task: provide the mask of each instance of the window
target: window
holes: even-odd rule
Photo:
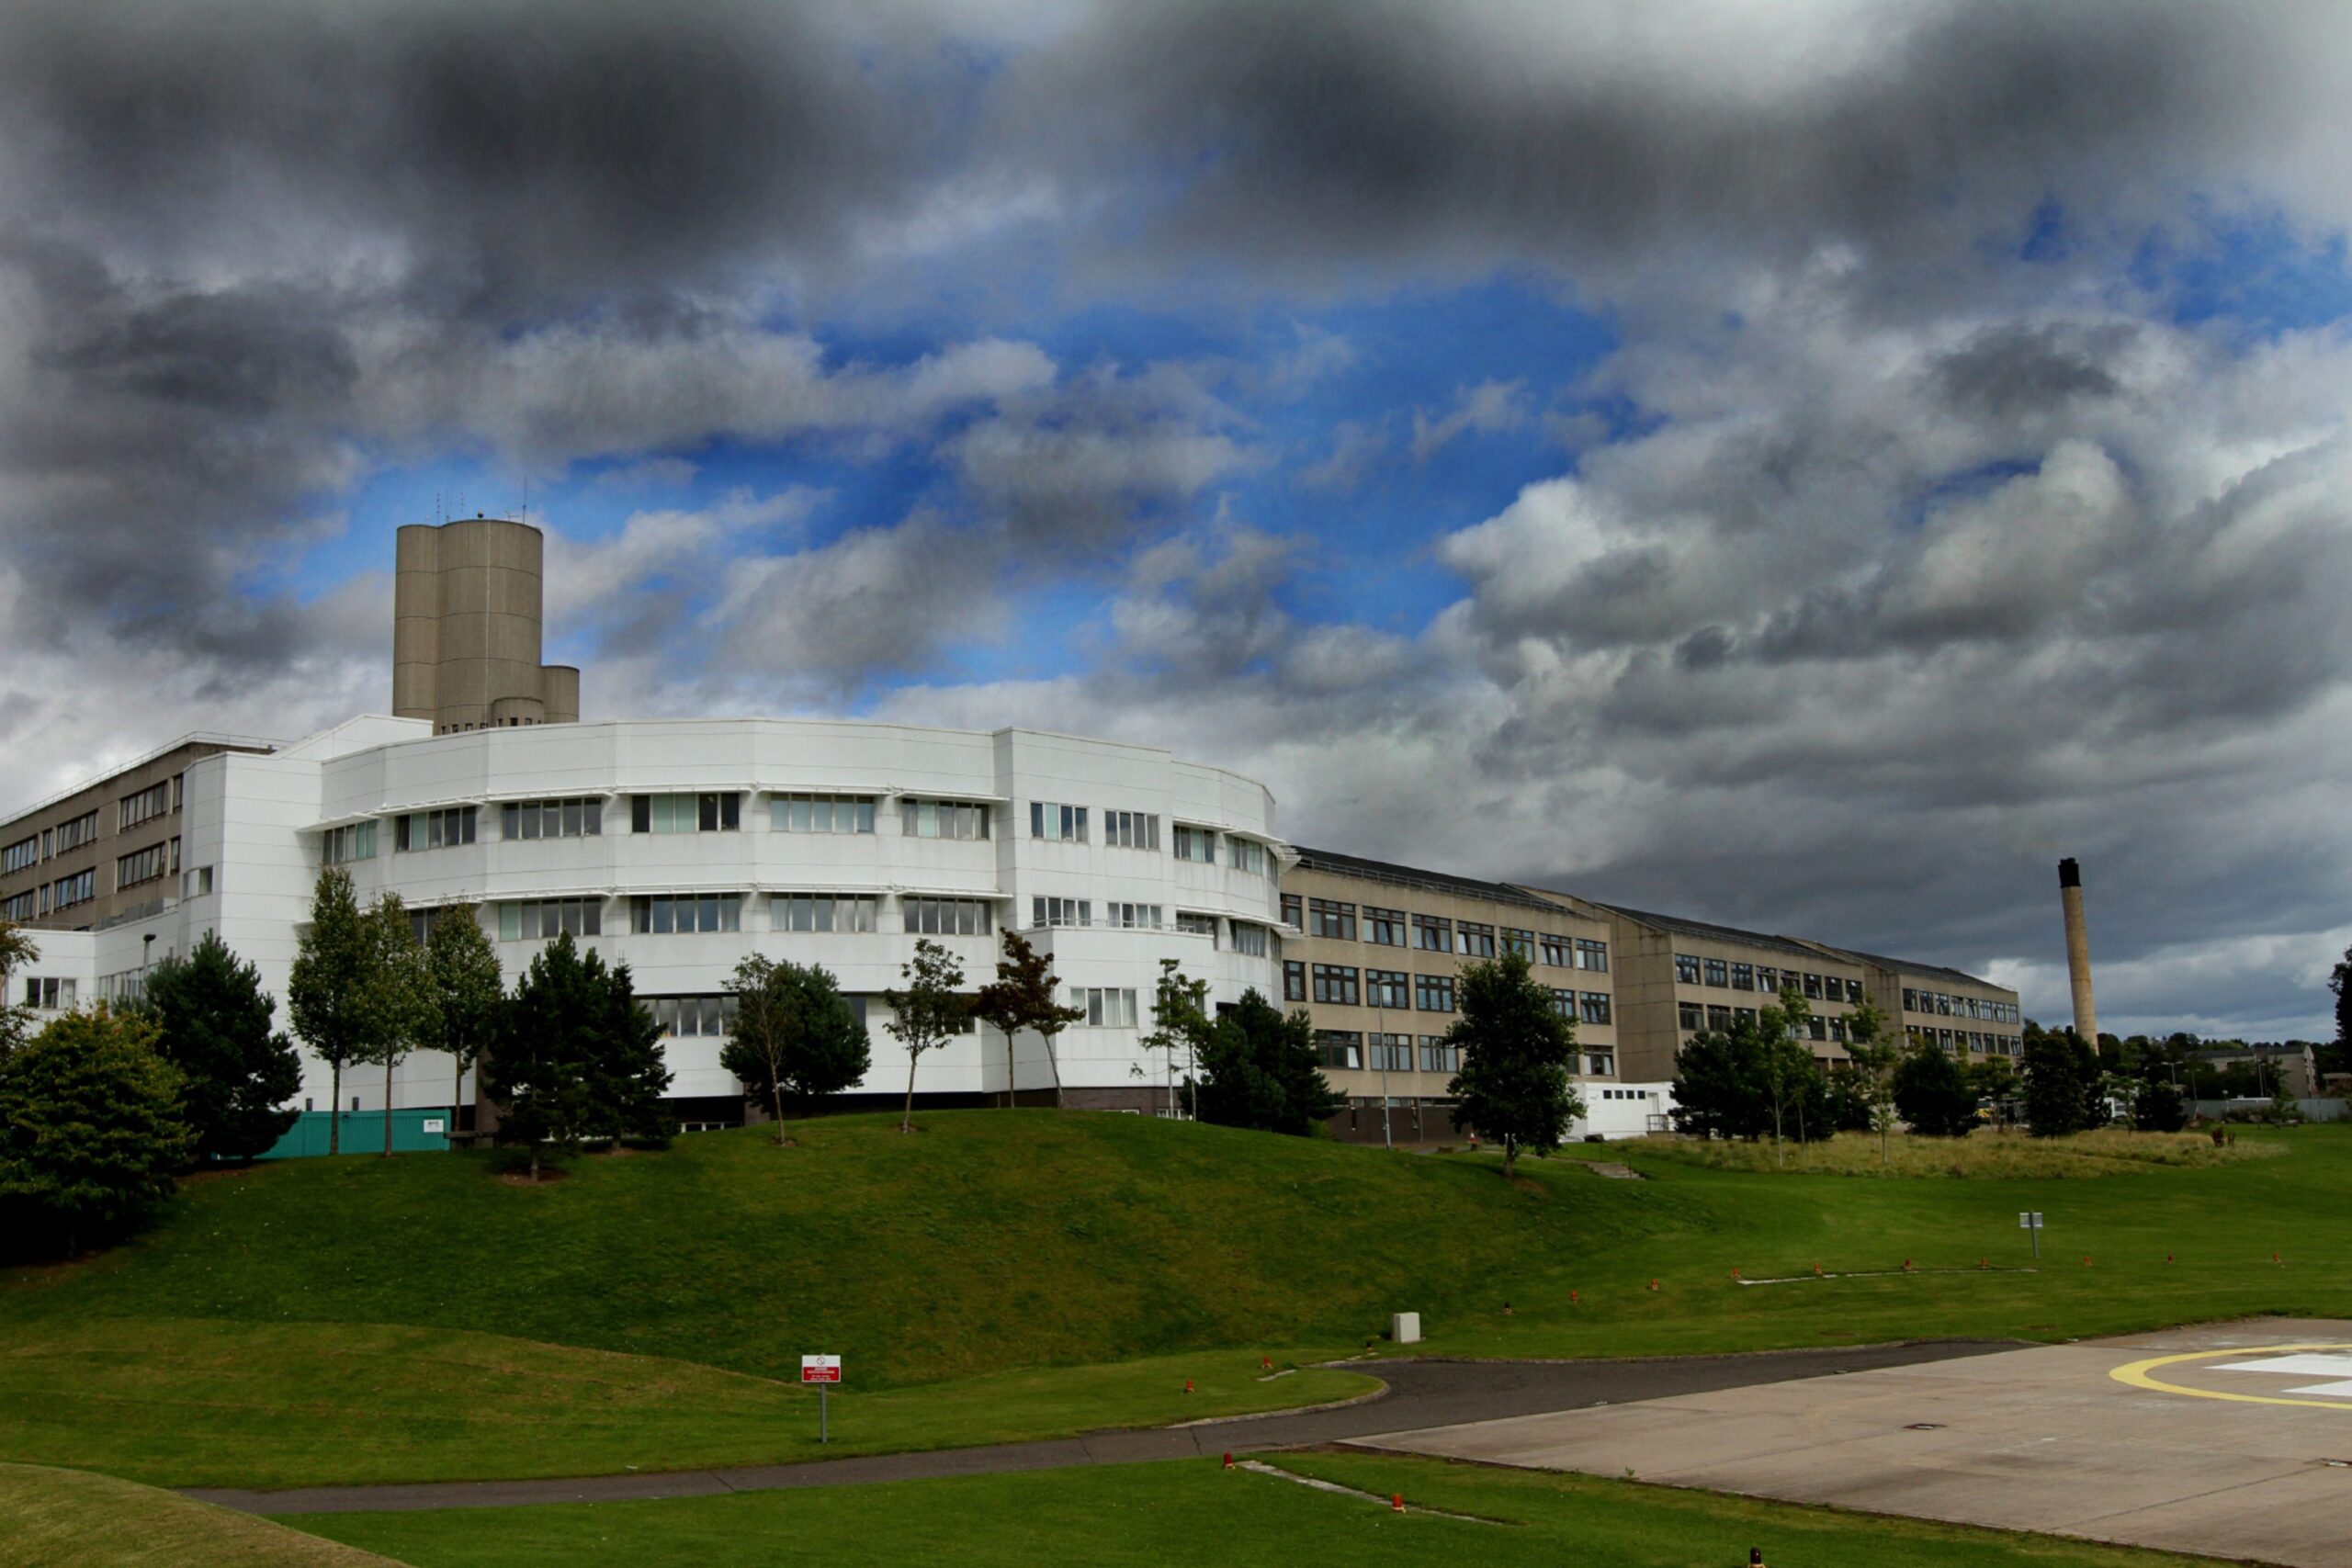
[[[1450,953],[1453,951],[1452,923],[1449,919],[1415,914],[1412,918],[1415,938],[1414,946],[1421,951]]]
[[[1133,929],[1158,929],[1161,923],[1162,906],[1126,902],[1112,902],[1105,905],[1103,925],[1114,928]]]
[[[770,795],[770,827],[773,831],[838,834],[873,834],[876,830],[876,798],[871,796],[834,795],[777,794]]]
[[[1298,895],[1284,894],[1280,897],[1281,919],[1285,925],[1295,929],[1303,929],[1304,922],[1302,897]]]
[[[1135,1027],[1137,1021],[1136,993],[1134,988],[1119,988],[1070,987],[1068,1006],[1084,1010],[1083,1027]]]
[[[408,911],[412,935],[420,945],[428,942],[433,932],[448,912],[447,907],[412,908]]]
[[[1233,869],[1261,875],[1265,874],[1267,863],[1265,850],[1263,844],[1227,835],[1228,865]]]
[[[1729,1029],[1733,1021],[1730,1007],[1717,1004],[1708,1004],[1706,1008],[1707,1026],[1711,1032],[1722,1032]]]
[[[1678,984],[1696,986],[1702,984],[1701,970],[1701,961],[1693,955],[1677,954],[1674,959]]]
[[[1160,848],[1158,815],[1121,810],[1105,809],[1102,813],[1104,842],[1106,846],[1155,851]]]
[[[177,842],[175,839],[118,858],[116,887],[119,889],[161,878],[169,873],[176,855]]]
[[[990,903],[984,900],[901,897],[901,908],[905,932],[915,934],[985,935],[990,931],[993,919]],[[871,908],[864,917],[870,922],[862,926],[832,928],[842,930],[873,931]],[[871,906],[872,899],[856,900]]]
[[[679,1038],[723,1038],[730,1033],[737,1012],[737,998],[731,995],[707,995],[700,996],[652,997],[640,999],[664,1036]]]
[[[1568,967],[1572,961],[1573,943],[1564,937],[1545,933],[1540,940],[1542,963],[1551,966]]]
[[[1857,977],[1847,977],[1844,981],[1845,1000],[1849,1003],[1859,1005],[1863,999],[1863,987],[1861,980]]]
[[[1501,932],[1501,944],[1505,952],[1518,954],[1533,963],[1536,955],[1534,932],[1531,930],[1504,928]]]
[[[1806,1032],[1809,1038],[1815,1041],[1826,1041],[1828,1037],[1827,1021],[1820,1015],[1808,1015],[1806,1021]]]
[[[1236,920],[1230,923],[1233,951],[1243,955],[1263,957],[1270,955],[1271,947],[1268,929],[1264,926]]]
[[[1613,1077],[1615,1073],[1613,1055],[1602,1053],[1589,1054],[1586,1059],[1586,1074],[1589,1077]]]
[[[499,906],[499,938],[503,941],[551,939],[564,933],[579,936],[601,936],[603,900],[597,897],[571,898],[502,902]],[[640,923],[639,931],[649,929]]]
[[[1678,1003],[1679,1027],[1684,1031],[1698,1031],[1704,1027],[1703,1009],[1699,1003],[1685,1001]]]
[[[1367,1003],[1374,1008],[1410,1009],[1409,976],[1406,972],[1368,969],[1364,973],[1368,990]]]
[[[1360,1070],[1363,1065],[1361,1034],[1354,1032],[1325,1030],[1317,1032],[1317,1043],[1320,1063],[1324,1066],[1341,1069]]]
[[[1183,912],[1179,912],[1176,918],[1176,928],[1180,932],[1208,937],[1214,948],[1217,938],[1217,919],[1213,916]]]
[[[1410,1035],[1394,1033],[1388,1034],[1374,1033],[1368,1037],[1370,1071],[1408,1073],[1413,1070],[1413,1055]]]
[[[770,900],[772,930],[808,932],[871,932],[876,930],[877,899],[872,895],[775,894]],[[910,906],[922,900],[908,900]]]
[[[394,818],[394,852],[402,852],[477,842],[477,807],[467,806],[401,815]]]
[[[1307,934],[1315,937],[1353,941],[1356,937],[1356,907],[1352,904],[1317,898],[1309,900]]]
[[[502,807],[501,838],[507,840],[600,836],[604,803],[601,797],[571,797],[548,800],[504,803]]]
[[[1457,951],[1472,958],[1491,959],[1497,956],[1496,929],[1490,925],[1464,921],[1459,925]]]
[[[168,779],[119,800],[118,831],[122,831],[168,813],[172,807],[172,781]]]
[[[1729,984],[1727,960],[1709,958],[1703,961],[1706,985],[1712,987],[1727,988]]]
[[[0,852],[0,874],[12,874],[28,868],[38,863],[40,856],[40,835],[35,834]]]
[[[632,931],[641,934],[700,933],[740,931],[741,894],[731,892],[639,896],[632,898]]]
[[[1755,1022],[1758,1015],[1758,1010],[1750,1007],[1735,1007],[1732,1011],[1736,1021],[1751,1024]]]
[[[322,864],[329,867],[376,858],[378,850],[377,822],[370,820],[329,829],[322,837]]]
[[[1573,1021],[1577,1015],[1576,998],[1577,994],[1572,989],[1548,988],[1553,1010],[1562,1017]]]
[[[1304,962],[1285,960],[1283,964],[1283,997],[1286,1001],[1305,1001],[1306,998],[1306,986]]]
[[[36,894],[32,889],[12,896],[0,904],[0,918],[13,922],[21,923],[37,918],[36,906]]]
[[[1757,988],[1762,992],[1777,995],[1781,987],[1779,969],[1769,965],[1758,965],[1756,971]]]
[[[53,849],[47,852],[60,854],[94,840],[97,835],[98,812],[95,808],[56,828]]]
[[[1090,900],[1033,896],[1033,927],[1088,926],[1091,924]]]
[[[1421,1010],[1446,1012],[1455,1011],[1453,976],[1416,976],[1415,981],[1417,1007]]]
[[[1802,976],[1804,995],[1810,998],[1820,999],[1823,996],[1823,978],[1820,975],[1808,972]]]
[[[908,837],[965,840],[988,840],[989,810],[986,805],[924,799],[902,799],[900,803],[901,834]]]
[[[1460,1070],[1460,1047],[1452,1044],[1443,1037],[1423,1035],[1419,1040],[1421,1071],[1430,1073],[1454,1073]]]
[[[1312,965],[1313,998],[1317,1003],[1354,1006],[1360,1001],[1358,972],[1354,967],[1317,964]]]
[[[1216,863],[1216,834],[1208,829],[1178,825],[1172,829],[1172,849],[1176,859],[1209,864]]]
[[[631,795],[631,831],[641,833],[670,834],[741,829],[741,794],[730,792],[693,793]]]
[[[1034,839],[1084,843],[1088,840],[1088,807],[1034,801],[1030,804],[1031,833]]]
[[[77,1004],[77,981],[73,977],[36,976],[25,976],[24,1007],[44,1010],[72,1010]]]
[[[1587,1023],[1600,1025],[1610,1024],[1612,1021],[1611,998],[1608,993],[1585,992],[1580,994],[1579,1000],[1581,1021]]]
[[[1754,991],[1756,987],[1754,965],[1747,963],[1733,963],[1730,967],[1730,988],[1745,991]]]
[[[1366,906],[1363,908],[1363,940],[1376,944],[1401,947],[1406,945],[1407,919],[1403,911]]]

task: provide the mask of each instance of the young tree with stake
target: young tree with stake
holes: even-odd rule
[[[722,1066],[744,1085],[747,1098],[771,1106],[776,1123],[775,1143],[786,1143],[784,1101],[787,1092],[798,1098],[805,1116],[816,1099],[849,1089],[863,1078],[871,1065],[867,1032],[840,991],[833,975],[820,966],[775,961],[763,953],[742,958],[728,986],[737,1008],[720,1059]]]
[[[1140,1042],[1145,1049],[1164,1051],[1167,1055],[1168,1115],[1172,1119],[1176,1114],[1173,1058],[1179,1048],[1187,1051],[1189,1060],[1197,1060],[1210,1026],[1206,1008],[1208,982],[1188,978],[1175,958],[1162,958],[1152,1008],[1153,1028]]]
[[[437,1048],[448,1052],[454,1062],[452,1115],[465,1103],[465,1077],[490,1042],[505,998],[503,976],[494,948],[473,904],[444,906],[428,933],[425,944],[426,964],[438,1010]]]
[[[959,993],[965,978],[959,961],[941,944],[927,938],[918,938],[913,957],[901,965],[904,987],[885,992],[885,998],[893,1014],[886,1028],[909,1054],[909,1077],[900,1133],[911,1133],[911,1106],[920,1055],[939,1047],[962,1028],[970,1015],[970,999]]]
[[[1065,1027],[1084,1020],[1085,1010],[1056,1002],[1058,981],[1050,963],[1022,933],[1008,927],[1003,931],[996,980],[981,987],[972,1005],[972,1014],[1004,1033],[1008,1066],[1006,1105],[1015,1105],[1014,1037],[1023,1027],[1036,1030],[1044,1043],[1053,1080],[1057,1107],[1061,1104],[1061,1086],[1053,1041]]]
[[[373,948],[366,919],[357,906],[349,874],[339,866],[322,869],[314,888],[310,924],[300,934],[288,987],[288,1010],[294,1031],[331,1069],[329,1155],[338,1154],[341,1111],[340,1081],[345,1065],[361,1060],[373,1043],[367,995]]]
[[[384,1067],[384,1157],[394,1154],[393,1077],[397,1065],[415,1049],[437,1038],[442,1024],[425,949],[415,938],[406,908],[398,894],[383,894],[365,918],[368,958],[363,994],[368,1040],[363,1059]]]

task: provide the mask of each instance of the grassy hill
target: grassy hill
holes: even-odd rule
[[[114,1478],[72,1471],[0,1463],[0,1568],[401,1568],[396,1561],[270,1522]]]
[[[2352,1314],[2352,1128],[2274,1134],[2285,1155],[2201,1168],[2121,1169],[2100,1155],[2100,1179],[1883,1180],[1709,1168],[1659,1150],[1576,1150],[1629,1161],[1651,1180],[1600,1179],[1579,1159],[1530,1162],[1508,1183],[1489,1156],[1420,1156],[1128,1117],[997,1111],[932,1114],[913,1138],[879,1116],[808,1122],[780,1150],[759,1131],[691,1137],[668,1153],[576,1161],[566,1179],[535,1189],[503,1181],[487,1156],[301,1160],[193,1183],[166,1223],[135,1245],[74,1267],[0,1273],[0,1457],[60,1460],[184,1483],[579,1472],[625,1463],[704,1463],[796,1457],[803,1426],[788,1380],[805,1350],[842,1352],[869,1445],[918,1446],[1174,1419],[1329,1395],[1330,1384],[1256,1382],[1258,1347],[1302,1359],[1361,1347],[1395,1309],[1419,1310],[1436,1354],[1630,1355],[1971,1334],[2055,1338],[2258,1312]],[[2018,1210],[2046,1212],[2043,1268],[2030,1272]]]

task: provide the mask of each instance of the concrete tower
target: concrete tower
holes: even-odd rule
[[[2076,860],[2069,857],[2059,862],[2059,877],[2075,1032],[2095,1047],[2098,1036],[2079,868]]]
[[[431,720],[436,733],[578,721],[580,676],[576,667],[541,665],[543,536],[528,525],[477,517],[439,525],[402,525],[397,535],[392,711],[399,716]]]

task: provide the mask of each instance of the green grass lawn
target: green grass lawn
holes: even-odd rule
[[[1638,1145],[1573,1151],[1627,1160],[1652,1180],[1600,1179],[1577,1158],[1522,1162],[1523,1179],[1506,1184],[1492,1156],[1421,1156],[1131,1117],[989,1111],[930,1114],[911,1139],[877,1116],[799,1124],[797,1148],[775,1149],[761,1131],[694,1136],[668,1153],[578,1161],[568,1179],[536,1190],[501,1182],[477,1156],[293,1161],[193,1184],[156,1232],[89,1263],[0,1274],[0,1458],[65,1459],[164,1479],[243,1482],[446,1475],[461,1463],[483,1477],[595,1472],[667,1453],[669,1464],[790,1458],[799,1393],[721,1377],[793,1378],[803,1351],[840,1351],[875,1442],[924,1447],[1170,1419],[1183,1356],[1222,1347],[1287,1346],[1299,1354],[1359,1347],[1397,1309],[1420,1311],[1430,1354],[1577,1356],[1724,1350],[1958,1335],[2057,1338],[2263,1312],[2352,1316],[2352,1128],[2256,1134],[2287,1152],[2205,1168],[2130,1168],[2093,1179],[1883,1180],[1716,1169]],[[1320,1399],[1327,1392],[1298,1379],[1216,1388],[1216,1397]],[[2030,1272],[2018,1210],[2046,1213],[2043,1266]],[[970,1380],[1019,1371],[1029,1393],[1011,1400]],[[889,1391],[906,1391],[902,1425],[885,1418]]]
[[[704,1568],[900,1568],[908,1562],[956,1562],[972,1568],[1066,1562],[1157,1568],[1302,1568],[1444,1562],[1566,1563],[1580,1568],[1736,1568],[1757,1545],[1778,1568],[2200,1568],[2208,1560],[1589,1479],[1398,1459],[1307,1454],[1283,1458],[1283,1467],[1469,1518],[1408,1513],[1204,1461],[653,1502],[426,1513],[301,1517],[300,1528],[401,1558],[417,1568],[543,1568],[599,1563],[695,1562]]]
[[[107,1476],[31,1466],[0,1464],[0,1568],[402,1568],[392,1560],[257,1518]]]

